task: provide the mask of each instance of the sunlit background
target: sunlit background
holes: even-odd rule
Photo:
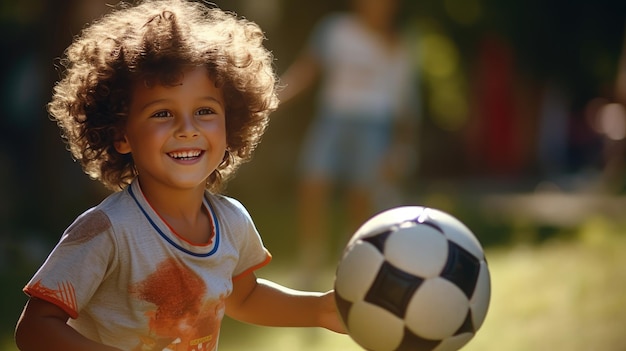
[[[416,134],[419,162],[403,193],[402,203],[432,206],[454,214],[472,228],[485,247],[492,271],[493,300],[486,322],[468,350],[624,350],[626,341],[623,331],[626,321],[626,178],[625,174],[626,150],[626,86],[618,87],[619,63],[626,32],[626,2],[622,0],[406,0],[402,14],[404,32],[411,41],[420,89],[420,131]],[[58,58],[80,28],[109,9],[110,0],[0,0],[1,79],[0,102],[0,349],[14,350],[11,333],[26,298],[20,290],[75,216],[107,196],[104,188],[84,175],[65,149],[56,127],[47,117],[45,106],[57,75]],[[276,112],[253,161],[243,167],[226,191],[247,205],[275,261],[258,273],[286,284],[297,281],[298,272],[290,268],[295,258],[295,164],[302,137],[314,111],[314,89]],[[303,47],[314,24],[325,14],[348,7],[345,1],[227,0],[214,2],[260,24],[267,33],[266,45],[274,52],[277,73],[282,73]],[[323,331],[261,328],[225,321],[221,350],[359,350],[348,338]],[[343,243],[337,234],[337,255],[331,255],[320,290],[332,288],[333,270]],[[337,206],[335,219],[341,224],[342,210]],[[626,62],[620,73],[626,76]]]

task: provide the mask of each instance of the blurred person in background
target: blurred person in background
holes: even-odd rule
[[[316,25],[304,50],[281,77],[283,88],[279,93],[280,102],[287,102],[320,81],[315,116],[305,138],[300,157],[299,170],[300,182],[298,188],[299,258],[310,284],[328,256],[332,201],[335,189],[344,196],[350,233],[377,211],[387,206],[398,205],[398,186],[415,167],[415,142],[419,102],[415,59],[408,43],[401,33],[398,18],[401,0],[350,0],[351,12],[329,14]]]

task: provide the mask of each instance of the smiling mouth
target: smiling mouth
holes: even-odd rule
[[[197,158],[204,152],[200,150],[189,150],[187,151],[180,151],[172,152],[168,153],[168,156],[177,160],[192,160]]]

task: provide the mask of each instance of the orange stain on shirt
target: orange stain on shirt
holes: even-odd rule
[[[147,338],[143,338],[137,350],[162,350],[166,347],[171,350],[199,351],[214,350],[217,343],[217,337],[225,307],[223,296],[216,300],[204,301],[207,287],[203,279],[183,263],[173,258],[169,258],[159,264],[156,271],[150,275],[143,281],[131,286],[131,293],[139,299],[155,304],[155,309],[146,313],[148,317],[151,335]]]

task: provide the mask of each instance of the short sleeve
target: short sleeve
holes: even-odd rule
[[[43,264],[23,289],[27,295],[48,301],[60,307],[73,318],[77,318],[81,308],[87,304],[112,266],[115,261],[116,247],[111,224],[108,217],[103,211],[91,210],[86,212],[76,219],[65,232],[60,240]]]
[[[261,237],[247,209],[237,200],[230,198],[224,198],[231,203],[232,208],[235,212],[231,219],[236,223],[230,223],[235,225],[234,230],[230,233],[235,237],[234,242],[236,243],[238,254],[238,260],[233,271],[233,280],[250,273],[266,265],[270,262],[272,257],[269,251],[265,247]]]

